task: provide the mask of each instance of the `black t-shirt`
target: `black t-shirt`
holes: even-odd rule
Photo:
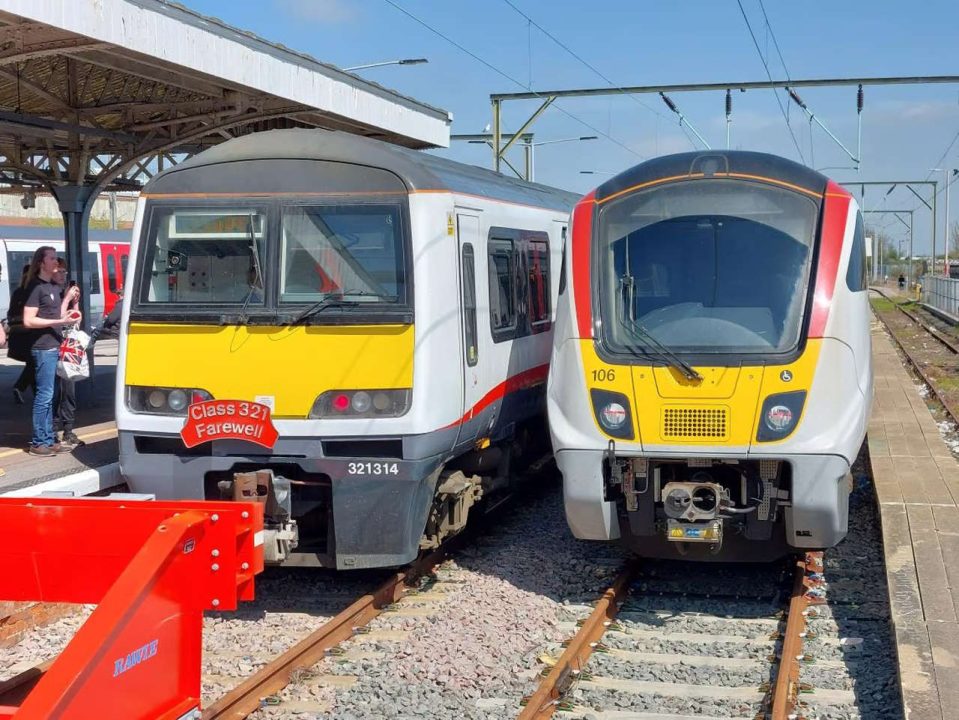
[[[38,308],[37,317],[41,319],[53,320],[61,318],[62,288],[55,283],[38,280],[31,290],[24,307]],[[58,328],[49,327],[35,330],[36,336],[32,348],[38,350],[55,349],[59,347],[61,340]]]

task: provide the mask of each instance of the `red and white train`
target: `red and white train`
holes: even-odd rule
[[[619,174],[582,199],[573,213],[566,291],[559,296],[548,396],[551,439],[563,477],[567,520],[577,538],[623,542],[641,555],[711,559],[762,559],[799,549],[832,547],[846,535],[851,467],[863,442],[872,401],[873,378],[862,214],[850,194],[826,177],[788,160],[753,152],[702,152],[660,157]]]
[[[124,283],[130,250],[130,232],[121,230],[90,230],[86,267],[90,272],[90,297],[91,327],[113,309]],[[36,249],[42,246],[53,246],[61,255],[64,250],[63,229],[23,225],[0,226],[0,264],[2,268],[0,275],[0,319],[7,316],[11,294],[18,286],[23,268],[29,264]]]

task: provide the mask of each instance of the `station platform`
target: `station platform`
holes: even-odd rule
[[[957,717],[959,705],[959,503],[959,465],[941,437],[937,424],[919,391],[917,383],[902,364],[891,339],[884,333],[878,320],[873,323],[873,345],[875,397],[868,433],[868,447],[880,510],[893,626],[895,631],[905,716],[910,720],[944,720]]]
[[[27,390],[23,406],[15,403],[12,389],[24,365],[7,357],[5,349],[0,351],[0,473],[0,495],[40,485],[57,489],[54,480],[85,474],[90,480],[85,485],[88,489],[100,474],[119,476],[116,469],[118,451],[114,418],[114,403],[117,348],[117,340],[101,340],[94,345],[94,376],[77,385],[78,403],[75,432],[85,444],[72,452],[49,457],[34,457],[27,452],[31,436],[32,393]]]

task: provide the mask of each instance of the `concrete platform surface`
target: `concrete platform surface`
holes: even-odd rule
[[[912,375],[907,371],[878,321],[873,322],[873,351],[875,375],[875,400],[868,435],[869,453],[878,496],[884,544],[893,625],[895,629],[904,708],[906,720],[945,720],[959,717],[959,465],[947,447]]]
[[[25,393],[25,405],[15,404],[12,389],[24,365],[8,358],[5,349],[0,351],[0,472],[0,494],[45,482],[49,480],[109,465],[116,462],[118,453],[114,415],[114,402],[117,349],[117,340],[102,340],[94,346],[94,376],[77,384],[78,405],[75,432],[86,444],[72,452],[51,457],[30,456],[27,451],[31,436],[32,392]]]

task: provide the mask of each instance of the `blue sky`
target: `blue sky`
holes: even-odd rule
[[[362,76],[454,113],[453,133],[480,133],[491,120],[489,93],[608,85],[603,76],[617,85],[763,80],[766,74],[736,0],[612,0],[591,4],[541,0],[445,0],[264,0],[256,4],[222,0],[183,0],[188,7],[341,67],[409,57],[428,57],[428,65],[382,67],[361,71]],[[887,0],[848,0],[844,2],[763,0],[771,34],[759,0],[741,0],[773,77],[814,78],[822,77],[959,74],[959,1],[933,0],[915,3]],[[533,127],[537,142],[595,134],[596,141],[560,143],[537,148],[537,181],[584,193],[609,175],[656,155],[689,150],[698,146],[657,96],[560,99]],[[940,160],[959,129],[959,85],[866,87],[863,117],[861,171],[838,169],[824,171],[839,181],[943,178],[931,167],[959,167],[959,139]],[[849,158],[822,130],[811,126],[798,108],[780,94],[802,155],[796,148],[774,94],[766,89],[734,94],[730,146],[780,154],[818,168],[851,166]],[[817,117],[854,153],[857,137],[855,88],[804,88],[800,94]],[[671,96],[690,122],[714,148],[725,146],[724,93],[677,93]],[[866,209],[924,207],[902,186],[886,197],[885,188],[866,190]],[[490,152],[481,146],[456,143],[441,154],[463,162],[489,166]],[[536,100],[508,103],[504,110],[504,130],[516,129],[538,105]],[[916,252],[929,250],[929,213],[916,212]],[[396,4],[501,71],[492,70],[395,8]],[[871,217],[895,239],[908,237],[905,229],[892,215]],[[598,71],[599,75],[530,23],[525,14]],[[953,189],[952,218],[959,218],[959,182]],[[785,71],[773,39],[785,60]]]

